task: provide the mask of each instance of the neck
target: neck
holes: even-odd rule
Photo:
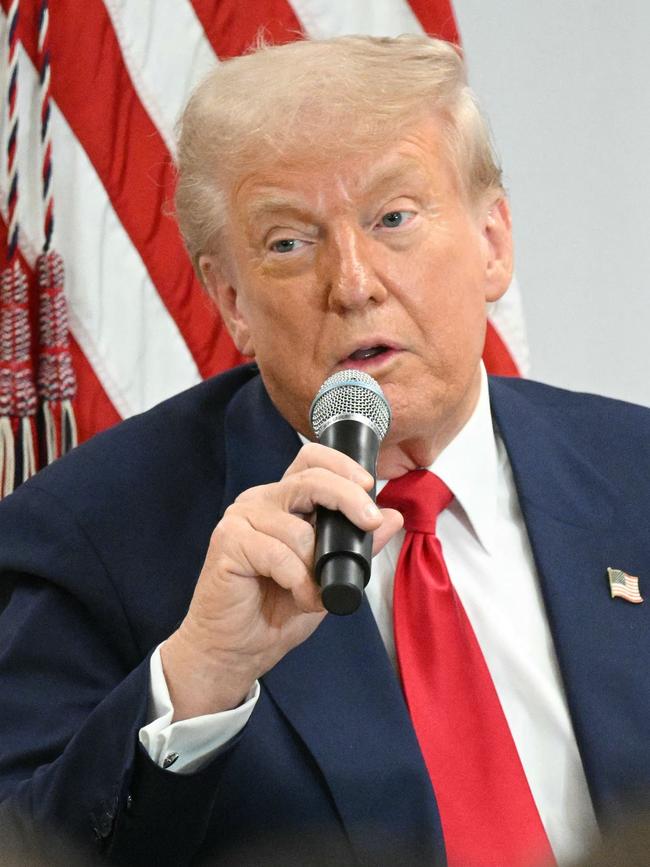
[[[377,478],[384,479],[397,478],[414,469],[429,467],[463,428],[476,408],[480,396],[481,376],[480,370],[461,404],[454,413],[449,413],[435,424],[435,428],[427,431],[424,435],[391,439],[390,434],[382,445],[379,455],[377,467]]]

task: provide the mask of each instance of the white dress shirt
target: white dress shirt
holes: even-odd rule
[[[582,855],[598,836],[598,830],[568,710],[528,538],[505,448],[492,426],[486,373],[483,369],[479,401],[466,425],[429,468],[447,484],[455,498],[438,519],[437,528],[448,570],[481,647],[526,774],[536,804],[558,863],[563,865]],[[210,761],[214,754],[248,722],[260,691],[257,683],[243,705],[233,710],[170,724],[173,712],[158,652],[151,659],[150,723],[141,730],[139,738],[153,760],[171,771],[190,773]],[[390,659],[396,665],[392,617],[393,580],[404,533],[400,531],[373,560],[371,579],[365,591]]]

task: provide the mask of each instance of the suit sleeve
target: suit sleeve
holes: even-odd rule
[[[203,841],[220,775],[237,740],[227,743],[206,767],[190,775],[171,774],[154,765],[138,742],[138,731],[146,723],[149,679],[149,649],[140,648],[119,597],[97,552],[79,525],[51,495],[30,484],[0,504],[0,580],[9,601],[0,617],[0,821],[4,847],[22,852],[51,839],[65,839],[87,864],[95,857],[116,864],[188,865]]]

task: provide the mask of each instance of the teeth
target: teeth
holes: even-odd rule
[[[373,357],[385,351],[385,347],[381,346],[374,346],[376,347],[364,348],[360,349],[351,354],[350,358],[354,360],[365,360]]]

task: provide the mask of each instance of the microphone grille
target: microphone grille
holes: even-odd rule
[[[390,407],[379,384],[368,374],[354,369],[350,369],[337,372],[325,380],[313,400],[310,411],[310,420],[315,434],[318,439],[326,427],[333,421],[353,415],[362,416],[371,424],[380,440],[384,438],[390,425],[391,417]]]

